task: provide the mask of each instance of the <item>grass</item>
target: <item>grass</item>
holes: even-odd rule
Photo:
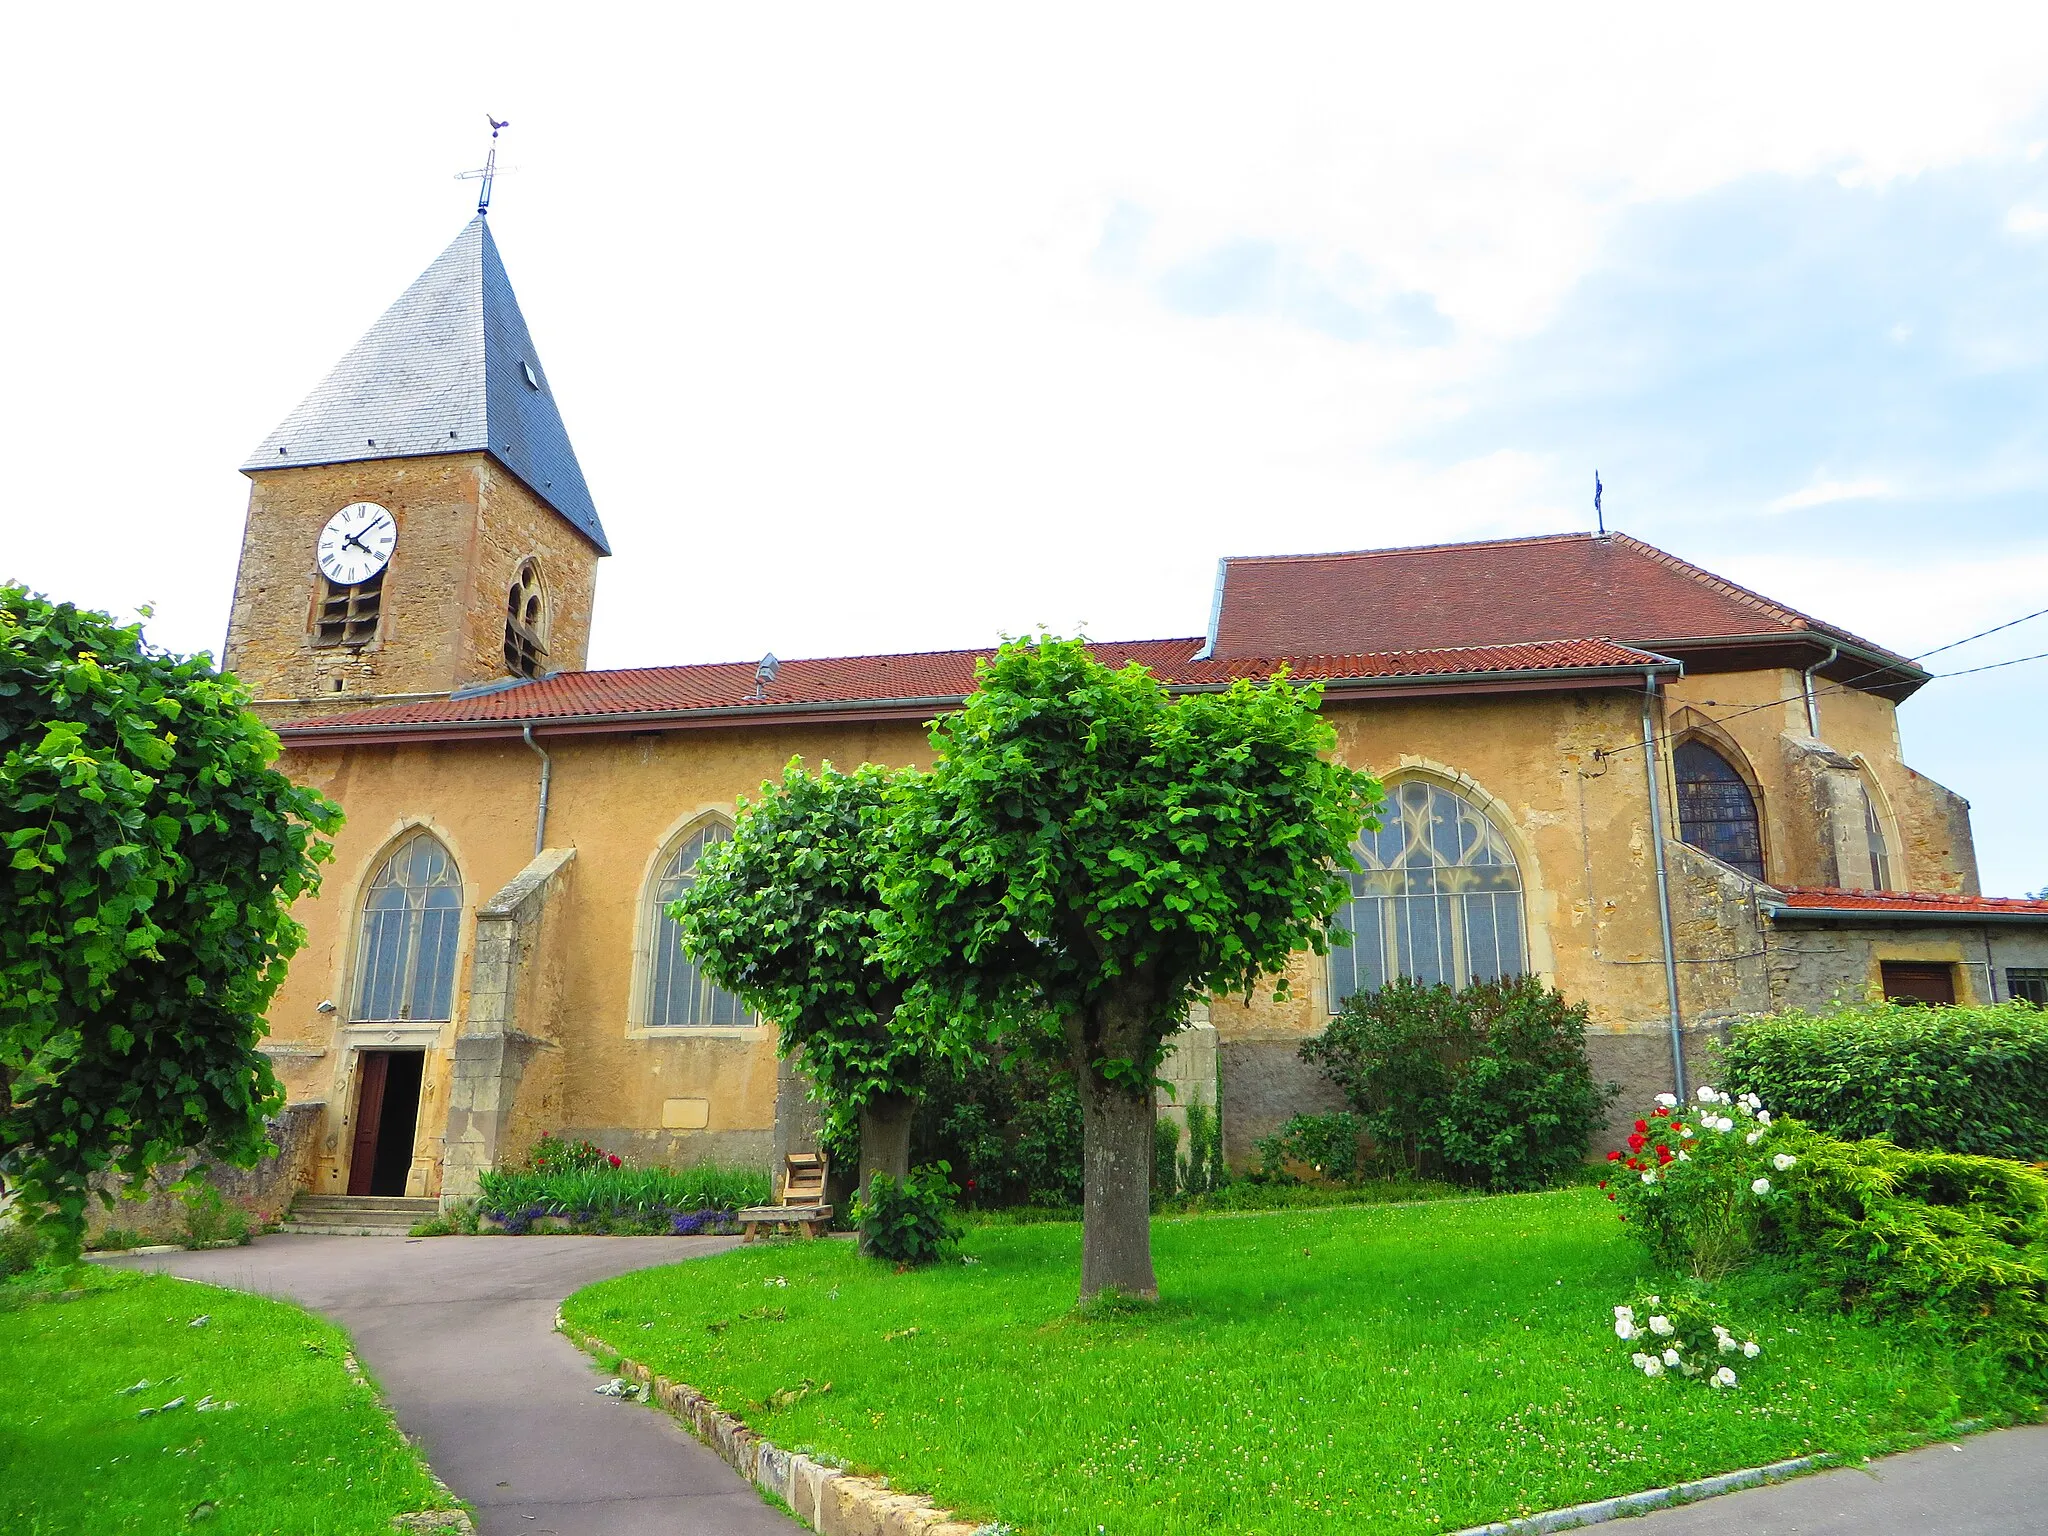
[[[1981,1410],[1962,1371],[1927,1343],[1724,1287],[1722,1315],[1766,1348],[1732,1395],[1637,1373],[1612,1333],[1612,1306],[1663,1283],[1593,1190],[1536,1195],[1157,1221],[1153,1240],[1163,1299],[1159,1307],[1077,1314],[1078,1226],[977,1227],[963,1241],[968,1263],[899,1275],[835,1242],[777,1245],[620,1277],[576,1293],[563,1307],[570,1321],[662,1373],[698,1387],[780,1446],[828,1452],[978,1520],[1004,1520],[1035,1536],[1219,1532],[1267,1536],[1313,1528],[1432,1533],[1815,1452],[1863,1456],[1944,1432],[1958,1415]]]
[[[340,1330],[289,1305],[203,1285],[88,1266],[55,1282],[85,1290],[73,1300],[34,1299],[53,1279],[49,1272],[14,1277],[0,1291],[0,1529],[14,1536],[204,1531],[224,1536],[361,1536],[388,1532],[394,1515],[455,1504],[400,1434],[371,1384],[348,1368],[348,1340]],[[197,1411],[206,1398],[230,1407]]]

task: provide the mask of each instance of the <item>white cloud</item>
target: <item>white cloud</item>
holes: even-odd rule
[[[1794,511],[1840,502],[1896,495],[1895,487],[1884,478],[1866,477],[1850,480],[1830,479],[1818,480],[1801,489],[1781,496],[1769,503],[1769,510],[1776,512]]]

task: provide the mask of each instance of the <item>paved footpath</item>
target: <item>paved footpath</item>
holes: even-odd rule
[[[2048,1531],[2048,1425],[2026,1425],[1933,1445],[1854,1468],[1842,1468],[1769,1487],[1746,1490],[1614,1524],[1616,1536],[2040,1536]]]
[[[604,1378],[552,1326],[559,1300],[586,1284],[628,1271],[723,1251],[736,1239],[543,1237],[406,1239],[275,1235],[241,1248],[136,1257],[126,1263],[297,1302],[343,1325],[438,1475],[477,1509],[483,1536],[788,1536],[800,1529],[666,1414],[593,1394]]]

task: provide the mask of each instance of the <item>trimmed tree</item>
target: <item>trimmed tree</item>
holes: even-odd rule
[[[283,1097],[260,1044],[268,1004],[305,935],[288,908],[314,889],[340,810],[316,791],[296,785],[273,767],[278,739],[246,707],[247,693],[202,656],[185,660],[145,644],[140,628],[0,585],[0,1051],[0,1173],[68,1252],[77,1251],[92,1176],[111,1170],[131,1181],[186,1151],[248,1167],[269,1149],[264,1122]]]
[[[825,763],[814,777],[792,759],[779,783],[765,784],[759,802],[741,800],[732,839],[709,848],[697,866],[695,883],[669,909],[682,928],[684,946],[708,977],[778,1024],[782,1054],[798,1056],[831,1114],[857,1116],[861,1143],[860,1188],[864,1194],[877,1171],[901,1180],[909,1171],[910,1134],[930,1036],[913,1038],[894,1028],[907,988],[879,962],[880,876],[896,786],[914,773],[869,765],[845,775]]]
[[[1320,690],[1279,679],[1175,697],[1137,663],[1112,672],[1078,639],[1009,642],[979,668],[976,694],[931,728],[938,764],[905,788],[887,877],[889,963],[918,979],[913,1007],[960,1030],[997,1036],[1034,1017],[1077,1080],[1084,1118],[1083,1300],[1106,1288],[1156,1297],[1148,1236],[1156,1069],[1194,1001],[1213,992],[1249,992],[1269,975],[1285,996],[1284,964],[1296,949],[1327,950],[1329,913],[1347,896],[1351,846],[1382,793],[1374,778],[1330,760],[1335,734],[1318,713]]]

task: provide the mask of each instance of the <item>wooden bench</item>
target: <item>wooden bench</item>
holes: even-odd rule
[[[743,1242],[752,1243],[764,1227],[772,1234],[791,1227],[807,1240],[824,1236],[834,1208],[823,1201],[830,1161],[820,1152],[787,1154],[779,1203],[739,1211],[737,1218],[744,1230]]]

